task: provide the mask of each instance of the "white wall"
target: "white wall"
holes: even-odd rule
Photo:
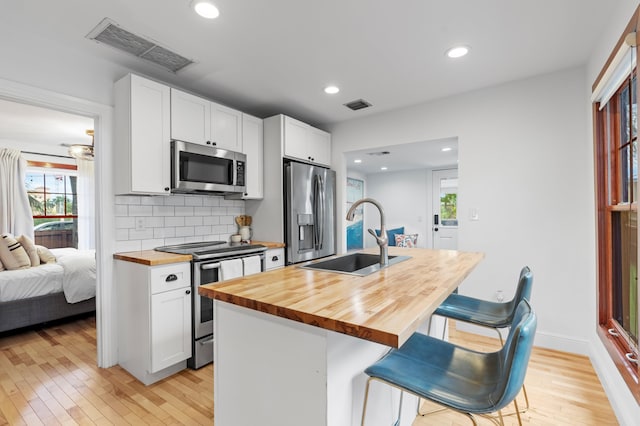
[[[512,295],[520,268],[529,264],[535,275],[533,302],[539,316],[538,345],[582,353],[588,353],[588,342],[594,322],[593,194],[589,153],[584,148],[587,139],[585,105],[588,101],[584,69],[577,68],[473,92],[392,112],[338,124],[331,129],[333,141],[333,164],[337,171],[339,207],[344,205],[343,180],[345,175],[344,152],[373,147],[449,137],[459,137],[459,214],[460,218],[459,245],[460,250],[480,251],[486,254],[485,259],[462,286],[462,293],[491,300],[497,289],[504,289],[506,298]],[[467,213],[471,207],[479,209],[480,221],[470,222]]]
[[[383,173],[376,173],[367,175],[367,196],[375,199],[383,205],[385,213],[387,230],[405,226],[405,234],[418,234],[418,247],[430,247],[430,230],[428,213],[431,208],[431,170],[425,169]],[[376,247],[375,240],[365,229],[380,229],[380,218],[377,209],[373,206],[366,204],[364,213],[365,247]]]

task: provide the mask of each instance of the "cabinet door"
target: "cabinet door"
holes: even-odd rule
[[[323,165],[330,166],[331,162],[331,134],[316,128],[310,127],[309,136],[309,153],[312,162]]]
[[[243,199],[263,199],[263,120],[246,114],[242,114],[243,127],[242,131],[243,145],[243,152],[247,155],[246,174],[246,190]]]
[[[130,125],[130,164],[120,166],[125,167],[130,167],[131,179],[131,192],[136,193],[169,195],[170,182],[170,87],[131,74]]]
[[[211,103],[211,143],[217,147],[238,152],[242,152],[242,112],[216,103]]]
[[[310,154],[308,148],[308,143],[309,125],[289,117],[284,117],[284,155],[290,157],[297,158],[306,161],[310,161]]]
[[[210,140],[211,128],[210,122],[211,118],[210,101],[175,89],[171,89],[171,138],[187,142],[203,144]]]
[[[151,374],[191,357],[191,286],[151,295]]]

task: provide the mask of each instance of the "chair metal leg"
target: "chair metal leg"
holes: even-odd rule
[[[368,378],[365,390],[365,395],[363,407],[362,417],[361,422],[361,426],[364,426],[364,424],[366,412],[368,397],[370,382],[373,378]]]
[[[394,424],[394,426],[399,426],[400,424],[401,419],[401,415],[403,399],[404,392],[401,389],[400,391],[400,398],[398,412],[398,416],[396,421]]]

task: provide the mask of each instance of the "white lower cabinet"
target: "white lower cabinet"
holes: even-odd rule
[[[156,382],[186,368],[186,360],[191,357],[191,276],[189,263],[179,263],[156,266],[149,266],[127,261],[116,260],[115,271],[118,293],[118,361],[121,366],[146,385]]]
[[[266,271],[282,267],[284,266],[284,248],[276,248],[274,249],[270,249],[266,251],[265,256],[265,269]]]

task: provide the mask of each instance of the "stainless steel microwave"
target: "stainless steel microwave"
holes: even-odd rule
[[[171,191],[177,193],[199,193],[208,192],[222,194],[245,193],[246,155],[244,154],[214,147],[173,140],[171,144]]]

